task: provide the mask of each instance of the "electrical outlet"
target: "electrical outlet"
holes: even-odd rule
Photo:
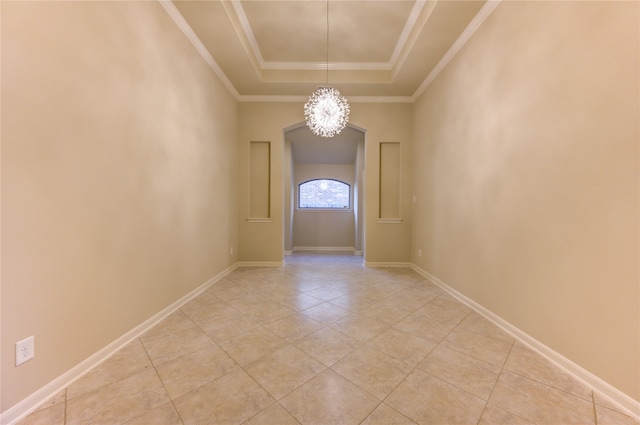
[[[230,247],[230,253],[229,251],[230,255],[233,255],[234,250],[233,247]]]
[[[422,250],[420,249],[418,249],[418,257],[421,257],[422,255]]]
[[[34,357],[34,335],[16,343],[16,366],[18,366]]]

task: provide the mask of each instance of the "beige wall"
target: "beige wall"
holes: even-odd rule
[[[355,103],[351,106],[350,123],[366,131],[365,140],[365,194],[366,222],[365,261],[370,262],[408,262],[410,257],[410,237],[411,215],[410,203],[411,121],[412,104],[385,104]],[[271,222],[248,222],[248,196],[241,196],[239,205],[240,239],[240,260],[250,262],[281,262],[283,258],[284,213],[283,209],[286,174],[284,170],[289,166],[285,153],[283,130],[304,121],[303,103],[240,103],[240,134],[239,141],[240,153],[239,182],[242,193],[247,193],[249,182],[249,142],[254,141],[270,141],[272,158],[271,181]],[[389,141],[399,142],[402,148],[401,205],[402,222],[398,224],[378,224],[379,186],[379,143]]]
[[[420,267],[556,351],[631,396],[640,401],[640,335],[638,189],[639,136],[638,2],[502,2],[469,42],[415,104],[413,181],[418,200],[414,210],[413,261]]]
[[[355,164],[294,164],[294,177],[293,181],[294,189],[293,238],[293,248],[312,247],[355,248],[355,223],[353,205],[353,199],[351,199],[351,209],[333,211],[306,209],[297,209],[298,199],[298,185],[306,181],[322,178],[328,178],[338,180],[349,184],[352,189],[352,198],[355,176]]]
[[[237,104],[157,2],[2,2],[2,412],[234,263],[228,248],[237,245],[234,167],[238,117]],[[35,335],[36,357],[16,368],[14,364],[14,342]]]

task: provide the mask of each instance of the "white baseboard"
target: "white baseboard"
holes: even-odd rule
[[[547,359],[615,405],[623,411],[640,422],[640,403],[595,375],[563,356],[544,344],[464,295],[413,263],[412,268],[417,272],[478,313]]]
[[[280,267],[284,265],[284,261],[278,262],[271,262],[249,261],[241,261],[243,262],[239,262],[235,265],[234,269],[240,267]]]
[[[298,251],[317,252],[345,252],[354,253],[355,251],[354,247],[322,247],[314,246],[312,247],[293,247],[292,251],[294,252]]]
[[[4,412],[0,416],[0,424],[11,425],[22,419],[37,409],[43,403],[105,361],[123,347],[140,336],[188,302],[203,292],[212,285],[235,269],[238,265],[233,265],[210,279],[170,305],[143,322],[103,348],[21,401]]]
[[[412,267],[412,263],[406,262],[369,262],[365,261],[364,264],[366,267],[377,268],[395,267],[402,268],[410,268]]]

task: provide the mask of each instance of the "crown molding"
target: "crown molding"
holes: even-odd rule
[[[240,95],[234,86],[211,55],[210,53],[181,14],[177,9],[171,0],[158,0],[160,4],[191,43],[197,51],[221,81],[234,98],[238,99]]]
[[[416,101],[426,89],[437,77],[447,65],[457,54],[468,41],[476,31],[502,1],[503,0],[489,0],[484,5],[438,63],[429,74],[418,88],[412,97]]]
[[[236,99],[240,102],[245,103],[297,103],[306,103],[310,97],[306,96],[297,96],[267,95],[241,95]],[[413,103],[414,99],[409,96],[346,96],[349,103]]]

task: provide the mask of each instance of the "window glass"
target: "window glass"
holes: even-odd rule
[[[350,208],[350,185],[340,181],[329,179],[316,179],[299,184],[298,208],[344,209]]]

